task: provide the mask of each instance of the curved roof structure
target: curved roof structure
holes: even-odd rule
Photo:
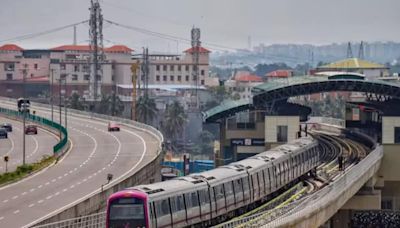
[[[387,69],[387,67],[383,65],[375,63],[365,60],[357,58],[350,58],[346,59],[331,63],[323,66],[317,67],[317,69]]]
[[[383,81],[365,79],[356,75],[348,74],[326,76],[305,76],[293,77],[282,80],[276,80],[257,86],[252,89],[253,97],[252,101],[245,100],[239,101],[229,101],[209,110],[204,113],[204,120],[208,122],[214,121],[237,112],[252,109],[264,109],[271,106],[278,101],[284,101],[291,97],[323,92],[338,91],[346,91],[363,92],[382,95],[400,99],[400,83],[391,83]]]

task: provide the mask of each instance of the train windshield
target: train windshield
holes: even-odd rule
[[[109,228],[128,228],[145,227],[146,225],[145,220],[144,203],[142,199],[134,198],[121,198],[112,201],[109,208]]]

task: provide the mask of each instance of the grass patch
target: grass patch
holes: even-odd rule
[[[2,185],[9,182],[13,182],[21,179],[28,175],[45,167],[46,167],[55,161],[57,159],[53,156],[47,156],[45,155],[40,161],[35,163],[22,165],[17,167],[15,171],[2,174],[0,174],[0,185]]]

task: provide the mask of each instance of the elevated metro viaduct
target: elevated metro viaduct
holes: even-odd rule
[[[374,80],[368,80],[359,75],[346,73],[329,76],[311,76],[295,77],[284,80],[266,83],[253,88],[253,100],[228,101],[202,114],[205,123],[218,123],[220,130],[220,151],[216,155],[216,162],[217,166],[241,159],[266,150],[277,145],[283,144],[297,138],[301,122],[306,121],[312,110],[308,107],[288,102],[288,98],[312,94],[337,91],[358,92],[366,94],[366,102],[347,102],[346,107],[346,127],[356,129],[368,133],[383,145],[384,156],[379,170],[342,208],[329,222],[335,227],[346,227],[353,210],[372,210],[381,209],[400,210],[400,168],[397,164],[400,159],[400,84]]]

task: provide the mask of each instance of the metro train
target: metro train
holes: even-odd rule
[[[192,226],[206,227],[223,221],[247,210],[254,208],[261,203],[271,199],[281,190],[285,189],[289,185],[295,183],[303,176],[316,171],[316,167],[320,164],[318,142],[309,137],[305,137],[277,147],[240,161],[236,162],[207,171],[183,177],[178,177],[168,181],[132,187],[112,194],[107,201],[106,228],[149,227],[181,227]]]

